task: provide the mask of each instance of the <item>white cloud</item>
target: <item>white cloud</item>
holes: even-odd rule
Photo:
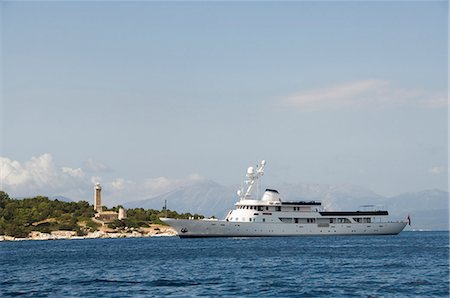
[[[442,174],[450,172],[449,171],[449,169],[447,167],[443,166],[434,166],[429,169],[428,170],[429,173],[434,175],[438,175]]]
[[[166,192],[167,191],[173,187],[175,183],[169,179],[165,177],[157,177],[159,178],[154,178],[146,179],[143,184],[143,186],[146,192],[150,195],[154,195]]]
[[[92,184],[101,183],[102,181],[102,180],[100,176],[92,176],[90,179],[90,181]]]
[[[84,176],[84,174],[81,168],[73,169],[75,168],[66,167],[62,167],[62,172],[68,174],[70,176],[77,178],[83,178]]]
[[[448,106],[448,98],[446,95],[442,94],[435,94],[434,97],[430,98],[430,100],[422,102],[422,106],[428,108],[447,108]]]
[[[111,205],[124,204],[125,202],[146,199],[171,191],[177,188],[193,184],[204,179],[200,174],[192,174],[184,178],[173,179],[165,177],[150,178],[139,181],[134,181],[121,178],[116,178],[110,182],[106,181],[102,184],[104,192],[103,198],[106,205]]]
[[[323,87],[323,88],[300,92],[283,98],[283,102],[289,106],[293,106],[305,110],[333,109],[351,107],[377,107],[392,106],[410,104],[420,107],[435,108],[445,107],[447,104],[446,96],[436,93],[431,94],[421,91],[396,87],[388,81],[382,80],[361,80],[342,84]]]
[[[46,153],[36,157],[32,157],[30,161],[23,162],[15,161],[4,157],[0,157],[0,183],[1,189],[9,193],[13,196],[32,196],[41,194],[50,195],[62,195],[68,190],[86,185],[84,178],[84,174],[81,168],[64,167],[60,168],[56,166],[51,155]]]
[[[99,173],[104,172],[110,172],[111,170],[111,168],[107,165],[106,164],[99,161],[95,161],[94,159],[90,158],[84,162],[83,167],[87,172]]]
[[[197,173],[193,173],[187,177],[179,179],[170,179],[165,177],[161,177],[149,179],[145,180],[143,185],[146,196],[149,197],[161,194],[167,192],[176,188],[188,185],[206,179]]]
[[[143,180],[137,182],[123,178],[113,178],[105,179],[99,176],[87,176],[83,168],[76,168],[65,166],[60,167],[56,165],[51,154],[47,153],[31,158],[31,160],[23,162],[12,160],[5,157],[0,157],[0,189],[5,191],[12,197],[32,197],[38,195],[43,195],[47,196],[60,195],[68,197],[73,200],[86,200],[92,203],[93,197],[93,188],[96,182],[103,184],[103,200],[105,205],[111,206],[135,200],[146,199],[172,190],[176,188],[194,183],[205,179],[200,175],[195,173],[183,178],[174,179],[163,177],[152,178]]]
[[[127,188],[128,187],[135,187],[136,183],[130,180],[126,180],[122,178],[118,178],[111,182],[111,184],[112,188],[117,191],[121,191]]]

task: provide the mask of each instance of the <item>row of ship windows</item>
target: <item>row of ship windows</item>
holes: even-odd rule
[[[238,209],[244,209],[261,211],[265,210],[267,211],[271,210],[272,211],[281,211],[281,206],[270,207],[268,206],[239,206]],[[294,211],[309,211],[312,209],[309,207],[293,207],[293,212]],[[282,211],[292,211],[292,210],[286,210],[290,207],[286,207],[282,209],[284,210]],[[317,209],[317,207],[315,211],[319,211]]]
[[[268,211],[269,209],[269,207],[268,206],[262,207],[264,206],[239,206],[238,209],[247,209],[261,211],[265,210]],[[276,211],[281,211],[281,207],[280,206],[276,206]],[[263,209],[264,208],[266,209]]]
[[[242,222],[246,221],[246,218],[231,217],[230,216],[229,221],[244,221]],[[256,218],[248,218],[248,221],[251,222],[255,222],[257,221]],[[266,218],[262,218],[261,221],[262,222],[266,222]],[[273,221],[273,220],[274,219],[270,220]]]
[[[328,218],[330,219],[324,218],[317,219],[315,218],[278,218],[284,223],[314,223],[318,222],[323,223],[351,223],[351,221],[347,218]]]
[[[316,218],[279,218],[280,221],[284,223],[315,223],[317,222]],[[329,218],[329,223],[351,223],[351,221],[347,218]],[[370,223],[372,222],[371,218],[353,218],[354,221],[360,223]],[[247,221],[246,218],[232,217],[228,219],[231,221],[243,221]],[[250,222],[257,222],[256,218],[248,218],[249,223]],[[324,222],[324,220],[328,220],[326,218],[322,218],[318,220],[321,222]],[[262,218],[261,220],[262,222],[266,222],[266,218]]]

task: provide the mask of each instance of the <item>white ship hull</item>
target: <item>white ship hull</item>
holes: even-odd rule
[[[296,224],[292,223],[232,222],[220,220],[191,220],[183,219],[161,218],[161,220],[175,229],[180,238],[209,237],[256,237],[279,236],[306,236],[361,235],[395,235],[400,233],[406,226],[407,222],[383,222],[363,224],[361,223],[339,224]]]
[[[408,223],[403,221],[393,222],[386,219],[388,211],[375,208],[371,205],[362,206],[373,210],[343,211],[327,211],[323,209],[320,202],[312,201],[286,201],[282,199],[278,191],[273,189],[267,189],[260,200],[253,198],[252,193],[256,180],[263,175],[266,162],[262,161],[256,168],[249,167],[247,171],[246,189],[238,190],[239,200],[235,205],[235,209],[229,211],[224,220],[204,220],[161,218],[163,222],[173,227],[181,238],[198,237],[255,237],[278,236],[361,235],[394,235],[400,233]]]

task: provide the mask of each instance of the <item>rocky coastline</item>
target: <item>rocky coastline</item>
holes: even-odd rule
[[[114,231],[116,230],[102,228],[96,231],[87,233],[86,235],[80,236],[74,231],[68,231],[60,230],[49,233],[44,233],[36,231],[32,231],[26,238],[19,238],[10,236],[0,235],[0,241],[17,241],[40,240],[76,240],[80,239],[117,238],[130,238],[153,237],[167,237],[178,236],[174,229],[168,226],[156,225],[151,225],[148,228],[132,229],[124,231]]]

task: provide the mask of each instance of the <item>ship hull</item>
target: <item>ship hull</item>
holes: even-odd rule
[[[222,220],[191,220],[183,219],[161,218],[161,220],[175,229],[180,238],[217,237],[266,237],[273,236],[277,237],[282,236],[327,236],[350,235],[395,235],[400,233],[406,226],[407,222],[384,222],[368,223],[320,224],[267,223],[259,222],[233,222]]]

